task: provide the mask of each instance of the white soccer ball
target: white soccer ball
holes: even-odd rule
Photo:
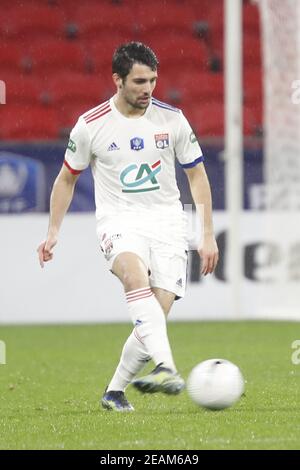
[[[187,390],[189,395],[194,402],[199,405],[209,409],[218,410],[230,407],[239,400],[244,391],[244,380],[241,371],[236,365],[229,361],[224,359],[210,359],[198,364],[191,372],[187,381]]]

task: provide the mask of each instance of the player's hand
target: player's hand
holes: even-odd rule
[[[39,246],[37,250],[39,258],[39,262],[42,269],[44,267],[44,263],[49,261],[52,260],[53,256],[53,249],[57,242],[57,238],[50,238],[48,237],[46,241],[42,242]]]
[[[206,275],[213,272],[215,270],[219,257],[219,253],[216,241],[214,236],[204,236],[203,242],[201,246],[198,251],[200,257],[202,261],[202,265],[201,274]]]

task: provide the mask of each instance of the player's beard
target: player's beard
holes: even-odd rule
[[[126,102],[133,108],[136,109],[145,110],[149,105],[150,96],[145,97],[145,99],[145,101],[141,101],[142,98],[144,98],[144,97],[139,97],[134,100],[127,96],[128,97],[125,97]],[[147,97],[147,101],[146,99]]]

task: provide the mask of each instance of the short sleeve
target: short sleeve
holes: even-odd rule
[[[65,158],[64,163],[71,173],[76,174],[80,173],[89,166],[91,158],[91,150],[90,139],[86,125],[81,117],[79,118],[76,124],[72,130],[70,136],[67,148],[65,154]]]
[[[197,165],[199,163],[205,161],[199,144],[194,132],[191,127],[189,123],[181,111],[178,117],[180,117],[180,121],[175,144],[175,151],[176,157],[183,168],[190,168]]]

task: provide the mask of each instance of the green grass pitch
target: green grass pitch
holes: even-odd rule
[[[0,365],[0,449],[103,449],[107,450],[164,449],[192,450],[209,449],[300,449],[300,365],[294,365],[291,360],[293,351],[291,344],[296,339],[300,339],[299,323],[255,322],[201,322],[195,323],[169,323],[169,336],[179,371],[186,379],[193,366],[203,360],[214,357],[223,357],[239,365],[246,380],[246,394],[235,407],[221,411],[210,411],[199,408],[190,401],[186,391],[175,397],[160,395],[141,395],[129,386],[126,394],[136,410],[132,413],[118,413],[102,410],[99,406],[99,399],[117,363],[123,343],[131,329],[129,324],[77,326],[0,327],[0,339],[6,343],[7,365]]]

